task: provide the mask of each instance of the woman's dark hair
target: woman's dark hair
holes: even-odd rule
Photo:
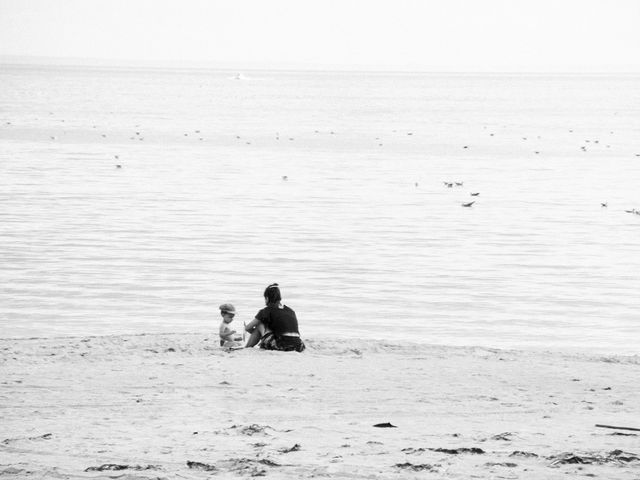
[[[267,304],[279,303],[281,300],[281,294],[277,283],[273,283],[267,287],[264,292],[264,296],[267,300]]]

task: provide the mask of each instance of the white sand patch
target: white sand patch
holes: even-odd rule
[[[301,354],[243,350],[228,353],[221,351],[214,336],[187,334],[0,340],[1,388],[0,478],[205,478],[213,473],[221,478],[268,476],[275,478],[563,478],[587,475],[610,479],[636,479],[640,466],[639,434],[594,427],[598,423],[640,427],[639,357],[600,357],[468,348],[424,346],[308,339],[308,350]],[[388,422],[397,428],[377,428],[372,425]]]

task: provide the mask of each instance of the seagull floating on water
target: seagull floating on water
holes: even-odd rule
[[[474,201],[466,203],[462,203],[462,206],[465,207],[470,207],[476,202]]]

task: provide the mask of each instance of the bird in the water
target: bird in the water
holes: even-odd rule
[[[283,175],[282,178],[283,181],[287,181],[288,180],[288,176],[287,175]]]
[[[470,193],[470,196],[479,196],[480,193],[478,192],[474,192],[476,193]]]
[[[466,203],[462,203],[462,206],[465,207],[470,207],[476,202],[474,201]]]
[[[116,166],[117,170],[118,169],[122,168],[122,165],[118,164]]]
[[[463,182],[455,182],[455,185],[458,186],[463,186]]]

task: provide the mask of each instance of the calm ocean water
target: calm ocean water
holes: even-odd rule
[[[640,78],[636,76],[547,76],[248,72],[157,70],[0,66],[0,337],[217,330],[219,303],[234,302],[239,312],[235,325],[250,321],[262,304],[262,290],[270,282],[280,282],[285,302],[297,311],[303,336],[360,337],[442,344],[638,353],[640,346],[640,216],[625,211],[640,208]],[[463,182],[463,186],[445,187],[444,182]]]

